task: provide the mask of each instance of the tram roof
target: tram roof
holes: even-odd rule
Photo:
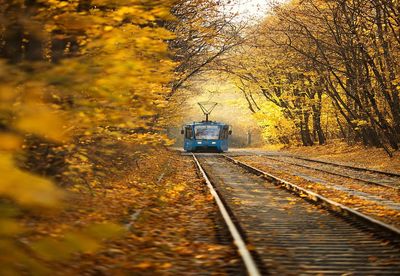
[[[219,126],[223,125],[227,125],[226,123],[214,121],[207,121],[209,122],[203,121],[199,121],[201,122],[192,122],[185,124],[188,125],[219,125]]]

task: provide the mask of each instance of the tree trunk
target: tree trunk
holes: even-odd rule
[[[314,144],[312,139],[311,134],[309,127],[309,115],[306,111],[304,114],[303,112],[303,120],[300,125],[300,132],[302,140],[303,145],[306,146],[311,146]]]
[[[250,146],[252,142],[252,135],[251,130],[248,130],[247,133],[247,146]]]
[[[315,131],[317,135],[319,144],[321,145],[325,144],[326,140],[325,137],[321,124],[321,109],[313,105],[312,107],[313,111],[312,115],[313,123],[313,131]]]

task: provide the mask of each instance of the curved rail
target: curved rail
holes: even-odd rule
[[[351,208],[331,200],[311,191],[289,182],[271,174],[263,171],[250,165],[235,159],[226,155],[222,156],[231,162],[232,162],[247,170],[248,171],[263,177],[267,179],[273,183],[293,192],[299,196],[304,197],[333,211],[347,215],[355,218],[360,220],[373,226],[381,229],[395,237],[395,238],[400,240],[400,230],[396,227],[377,220],[371,217],[361,213]]]
[[[400,187],[398,187],[373,181],[360,178],[339,173],[334,172],[326,169],[323,169],[296,163],[285,160],[283,160],[269,156],[264,156],[265,158],[284,163],[304,168],[322,172],[327,173],[333,175],[342,177],[359,181],[369,184],[375,185],[392,189],[399,190],[400,190]],[[305,159],[292,156],[283,156],[286,157],[312,162],[316,162],[318,161],[314,161],[311,159]],[[323,162],[318,162],[319,163],[327,165],[336,166],[341,166],[341,165],[335,163]],[[348,166],[342,166],[347,168],[361,171],[361,168]],[[369,169],[365,169],[366,172],[370,172],[377,173],[376,171],[370,171]],[[378,173],[383,174],[383,171]]]
[[[348,165],[334,162],[330,162],[316,159],[307,158],[299,156],[291,155],[286,155],[286,157],[289,157],[302,160],[318,163],[336,166],[355,170],[368,172],[373,173],[380,174],[393,177],[397,177],[400,178],[400,174],[398,173],[372,169]]]
[[[247,271],[250,276],[257,276],[261,275],[253,258],[247,247],[245,242],[230,216],[226,208],[218,194],[208,178],[207,175],[201,166],[195,155],[192,153],[193,158],[197,167],[201,173],[213,197],[230,232],[240,255],[243,261]]]

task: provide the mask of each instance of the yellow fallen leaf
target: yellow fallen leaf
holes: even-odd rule
[[[15,150],[19,148],[22,142],[22,140],[21,138],[17,136],[12,134],[4,133],[5,134],[0,134],[0,150],[7,150],[7,151],[11,150]]]
[[[145,261],[140,263],[134,266],[137,268],[144,269],[150,268],[152,265],[153,264],[147,261]]]

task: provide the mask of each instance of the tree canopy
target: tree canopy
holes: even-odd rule
[[[73,231],[61,240],[47,239],[37,242],[27,250],[14,238],[26,232],[18,223],[18,214],[61,208],[69,192],[96,194],[93,188],[104,184],[101,179],[117,175],[128,165],[136,164],[150,152],[172,144],[166,129],[177,124],[176,117],[182,115],[184,102],[198,92],[198,86],[190,86],[193,80],[211,83],[211,77],[222,76],[236,87],[241,100],[233,99],[233,105],[241,106],[245,104],[252,114],[252,120],[237,120],[251,141],[252,123],[257,122],[267,143],[322,145],[331,139],[344,139],[350,143],[361,142],[365,145],[383,148],[389,155],[400,148],[400,4],[398,0],[295,0],[272,5],[268,14],[255,24],[237,21],[234,13],[227,13],[224,9],[231,1],[207,0],[0,0],[0,170],[3,176],[0,182],[0,251],[14,252],[12,257],[0,258],[0,274],[18,273],[19,266],[9,262],[14,257],[26,269],[42,272],[41,262],[50,261],[55,247],[63,258],[76,251],[95,250],[98,246],[93,240],[120,234],[121,228],[113,224],[95,225],[81,231]]]
[[[387,152],[398,150],[399,140],[399,28],[398,1],[382,1],[376,0],[354,1],[328,0],[326,1],[309,0],[305,1],[291,1],[274,6],[264,20],[247,32],[245,45],[236,49],[236,53],[221,69],[236,77],[238,86],[242,90],[251,110],[260,114],[259,116],[269,118],[268,112],[260,108],[263,101],[273,103],[286,121],[294,126],[283,130],[276,138],[282,142],[288,143],[297,128],[296,135],[303,145],[313,145],[316,140],[323,145],[327,138],[344,138],[350,141],[361,141],[365,144],[385,148]],[[274,123],[271,116],[271,123],[280,128],[279,124]],[[269,133],[272,128],[266,128]]]

